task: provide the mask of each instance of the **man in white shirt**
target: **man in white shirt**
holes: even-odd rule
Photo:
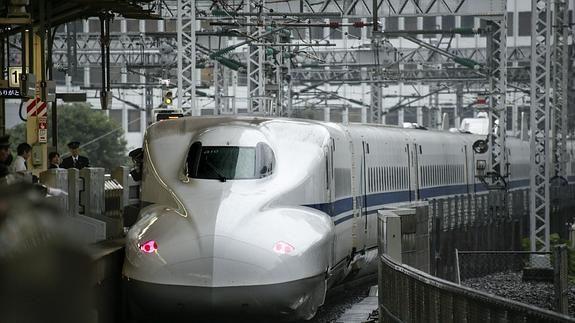
[[[32,149],[30,145],[26,143],[20,143],[17,148],[17,152],[18,156],[15,159],[13,163],[13,171],[16,172],[26,172],[28,168],[27,165],[27,160],[30,158]]]

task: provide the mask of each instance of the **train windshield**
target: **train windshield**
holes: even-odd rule
[[[186,165],[187,176],[191,178],[210,179],[216,179],[221,181],[245,179],[256,179],[265,177],[271,175],[275,164],[275,160],[273,152],[267,144],[259,142],[255,147],[223,146],[202,146],[201,142],[195,142],[191,147],[188,156]]]

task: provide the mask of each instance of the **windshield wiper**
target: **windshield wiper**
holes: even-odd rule
[[[220,170],[211,163],[209,161],[205,160],[205,162],[210,168],[218,177],[218,179],[222,182],[226,182],[227,180],[227,178],[220,173]]]

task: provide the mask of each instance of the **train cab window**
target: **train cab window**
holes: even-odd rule
[[[267,177],[272,174],[275,166],[275,160],[274,153],[268,145],[260,142],[254,147],[224,146],[202,146],[201,142],[195,142],[190,148],[187,159],[186,168],[187,176],[191,178],[210,179],[217,179],[223,181],[241,179],[255,179]]]

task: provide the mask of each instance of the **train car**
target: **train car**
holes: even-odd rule
[[[144,141],[141,198],[146,207],[141,210],[140,219],[128,232],[123,272],[131,302],[139,308],[159,313],[238,312],[280,316],[292,319],[311,319],[324,301],[327,289],[349,276],[371,273],[376,270],[377,240],[376,214],[383,206],[457,194],[484,192],[487,187],[476,178],[477,167],[487,159],[487,154],[476,153],[472,148],[475,141],[486,138],[477,135],[360,124],[346,125],[305,120],[246,117],[187,117],[153,124],[147,130]],[[507,138],[510,166],[509,189],[527,188],[529,182],[529,144],[516,138]]]

